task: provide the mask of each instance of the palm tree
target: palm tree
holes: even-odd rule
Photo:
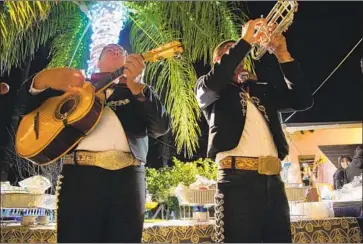
[[[205,2],[193,1],[184,2],[150,1],[140,2],[124,2],[127,7],[133,11],[128,12],[131,27],[130,36],[130,41],[135,52],[141,53],[173,40],[180,40],[184,46],[184,53],[180,59],[169,59],[159,63],[147,64],[146,75],[156,88],[159,94],[164,93],[166,107],[172,118],[173,131],[178,152],[184,149],[190,157],[198,147],[198,139],[200,132],[198,121],[200,113],[193,90],[197,77],[193,64],[198,61],[203,61],[205,65],[209,65],[214,47],[223,40],[238,38],[240,25],[245,22],[246,16],[237,7],[239,3],[222,1]],[[48,67],[69,66],[85,70],[89,41],[89,20],[79,6],[91,6],[94,2],[75,1],[71,2],[55,1],[6,1],[0,5],[0,52],[1,56],[0,75],[10,72],[11,68],[20,66],[23,62],[31,60],[41,45],[51,44],[51,60]],[[252,70],[252,64],[248,58],[247,67]]]

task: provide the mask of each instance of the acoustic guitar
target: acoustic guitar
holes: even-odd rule
[[[108,88],[118,77],[122,76],[124,67],[121,68],[112,73],[103,73],[95,78],[84,83],[83,87],[76,92],[66,92],[62,95],[49,98],[38,108],[23,117],[18,128],[16,136],[15,145],[16,151],[20,156],[29,160],[38,165],[43,165],[50,164],[64,155],[77,145],[81,140],[93,130],[98,123],[102,115],[104,106],[104,99],[102,91]],[[156,62],[168,58],[180,55],[184,51],[179,41],[174,41],[142,54],[144,61],[151,62]]]

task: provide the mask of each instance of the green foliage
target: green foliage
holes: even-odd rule
[[[175,181],[173,179],[169,168],[166,167],[159,170],[156,170],[151,168],[147,168],[146,172],[147,188],[150,194],[152,194],[154,199],[158,202],[160,203],[164,202],[172,195],[171,192],[171,188],[177,185]]]
[[[201,158],[195,161],[185,163],[173,157],[173,161],[174,165],[171,171],[171,172],[175,179],[178,183],[182,183],[183,185],[188,186],[196,181],[196,175],[200,175],[209,179],[217,180],[217,167],[215,163],[211,160],[209,159],[203,159]]]
[[[161,203],[171,201],[173,200],[169,198],[173,196],[173,192],[176,186],[180,183],[186,186],[188,186],[196,181],[196,176],[198,175],[203,176],[209,179],[216,180],[217,178],[217,166],[212,160],[208,159],[199,159],[195,161],[185,163],[175,158],[173,158],[174,165],[171,167],[165,167],[157,170],[150,168],[146,168],[146,175],[147,187],[149,192],[157,202]]]
[[[197,77],[191,62],[184,57],[177,60],[173,59],[169,59],[159,63],[148,63],[146,70],[146,82],[154,86],[159,94],[166,90],[165,99],[166,108],[172,118],[172,129],[174,134],[178,152],[185,148],[187,149],[188,155],[192,155],[198,146],[198,138],[200,134],[200,129],[197,121],[200,115],[200,113],[193,89]],[[130,16],[133,21],[130,33],[130,40],[136,53],[142,53],[150,50],[162,44],[179,39],[177,32],[171,29],[166,29],[163,24],[165,16],[159,13],[156,7],[151,8],[137,8],[135,16]],[[155,2],[151,4],[159,5],[161,3]]]
[[[180,60],[167,60],[161,63],[152,63],[147,65],[146,75],[148,84],[154,84],[159,94],[166,90],[165,101],[167,111],[171,114],[173,131],[178,152],[185,150],[188,156],[192,156],[198,147],[198,138],[200,134],[200,129],[197,122],[200,116],[200,111],[193,91],[197,78],[193,65],[196,61],[203,60],[206,65],[210,63],[213,50],[219,43],[227,39],[237,39],[239,35],[241,24],[246,21],[246,16],[242,14],[237,15],[232,10],[236,9],[236,4],[232,2],[219,1],[144,1],[142,2],[125,2],[129,7],[134,10],[134,14],[130,15],[131,21],[131,27],[130,38],[132,46],[135,52],[142,53],[171,41],[179,40],[183,43],[184,51]],[[252,70],[252,61],[248,57],[245,68]]]
[[[69,66],[78,69],[86,69],[86,61],[89,54],[89,44],[91,28],[89,28],[89,20],[80,10],[72,16],[67,20],[63,27],[64,31],[58,35],[58,37],[54,40],[52,44],[51,51],[52,58],[50,63],[48,64],[48,68]]]
[[[71,2],[63,2],[59,5],[54,2],[35,1],[33,2],[27,1],[6,1],[4,10],[0,12],[0,36],[1,40],[0,45],[0,54],[1,58],[0,67],[0,75],[6,72],[10,72],[11,67],[20,67],[23,62],[32,60],[36,51],[37,51],[40,46],[44,45],[53,38],[64,31],[67,26],[68,19],[75,14],[79,12],[77,5]]]
[[[54,1],[6,1],[3,6],[0,13],[0,27],[1,39],[6,42],[8,37],[17,34],[21,34],[33,25],[33,23],[44,20],[47,18],[52,6],[53,6],[58,2]]]

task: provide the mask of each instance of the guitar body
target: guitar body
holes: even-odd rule
[[[38,165],[45,165],[58,159],[69,151],[86,135],[95,127],[101,117],[103,110],[103,98],[96,96],[94,87],[90,83],[86,82],[83,88],[76,92],[67,92],[60,96],[50,98],[43,103],[40,107],[23,117],[18,129],[15,143],[17,152],[20,156],[28,159]]]

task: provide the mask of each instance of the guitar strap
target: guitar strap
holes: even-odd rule
[[[73,153],[73,160],[75,164],[75,165],[79,166],[79,164],[77,158],[77,150],[74,150]]]

